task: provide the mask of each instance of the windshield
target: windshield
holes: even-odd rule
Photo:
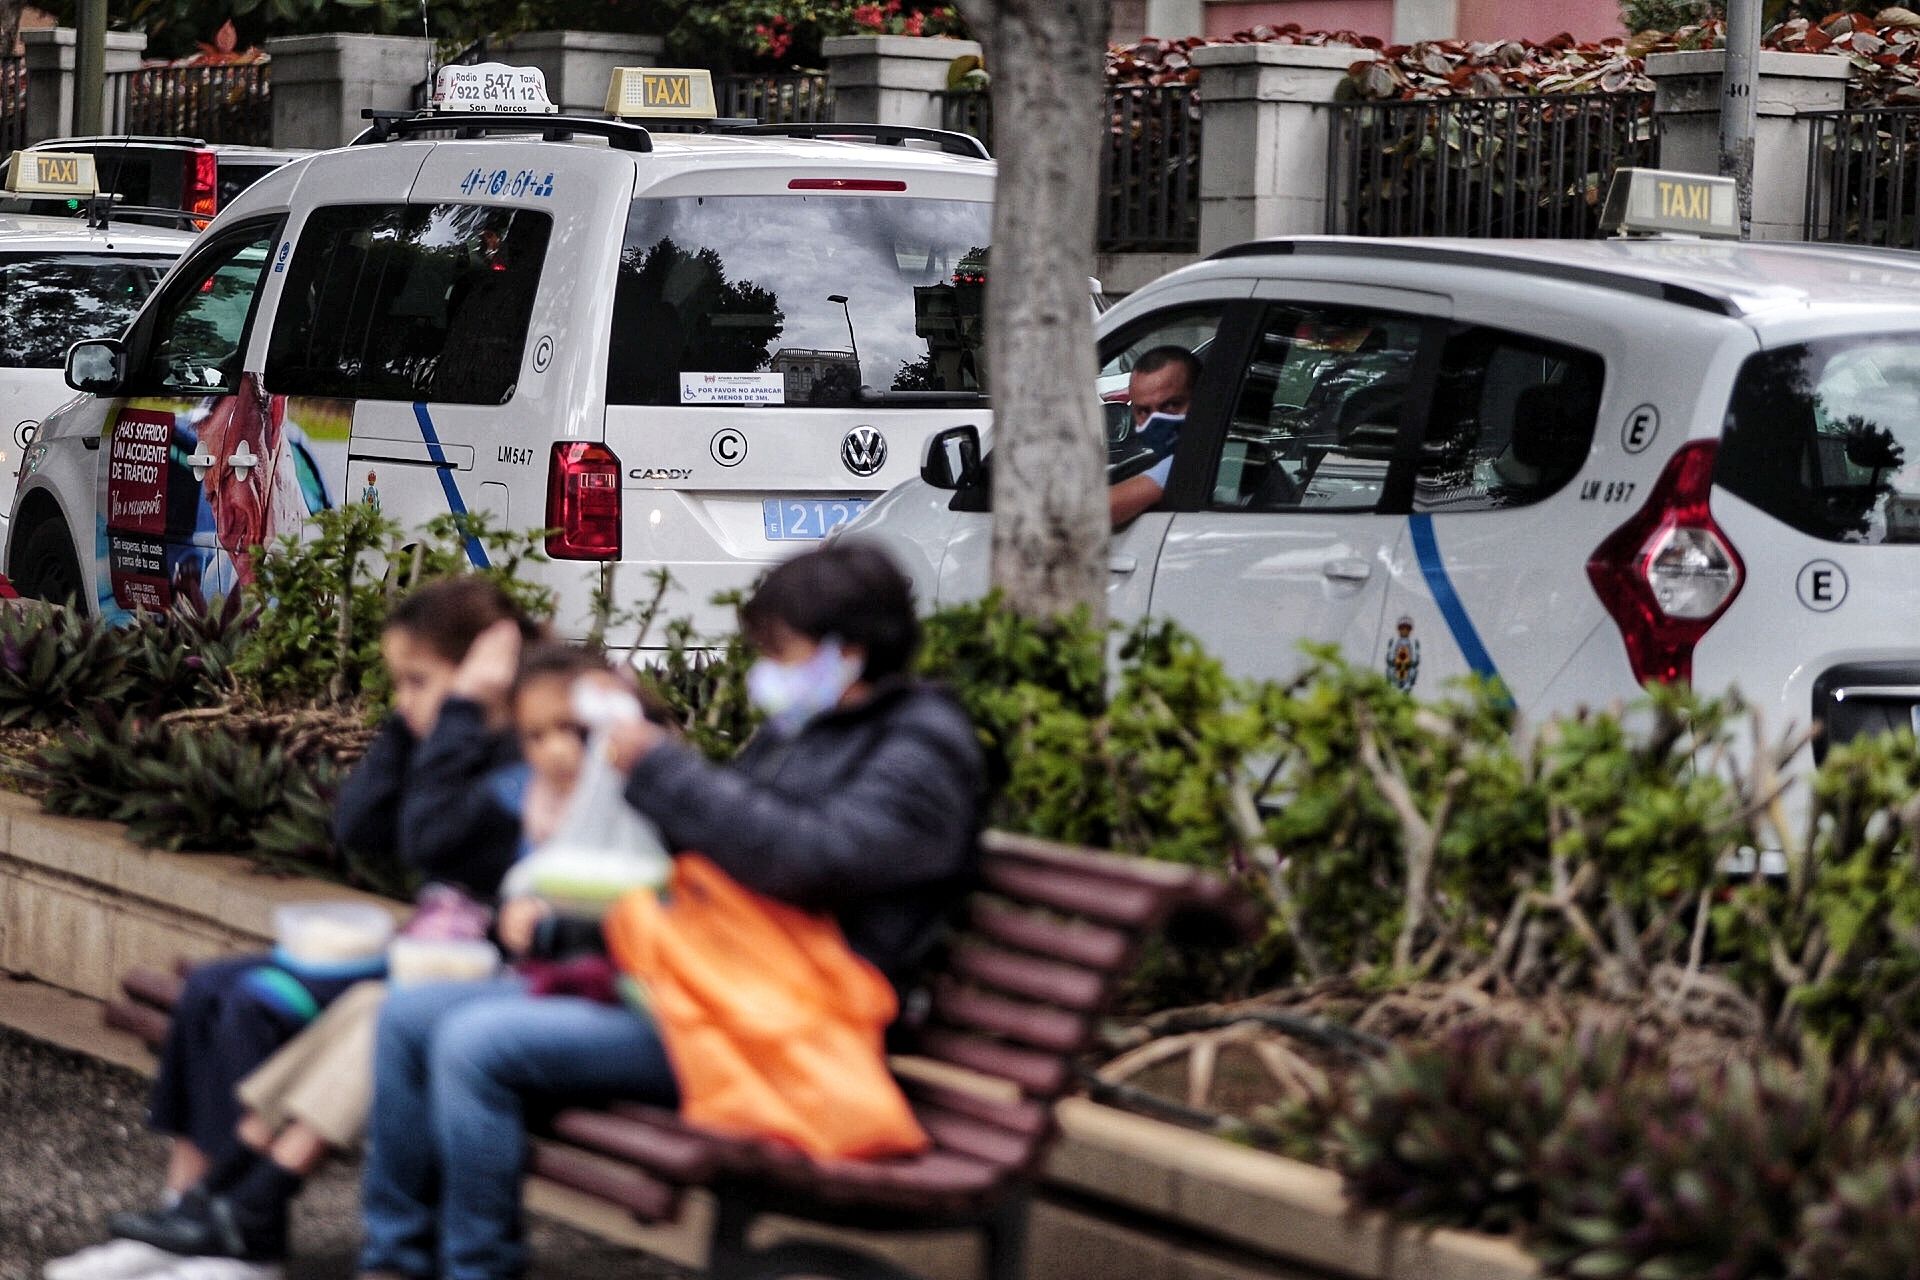
[[[1715,477],[1723,487],[1796,529],[1830,541],[1862,543],[1920,543],[1920,333],[1839,338],[1764,352],[1749,358],[1738,376]]]
[[[878,392],[978,392],[985,385],[983,313],[991,205],[983,202],[862,197],[792,196],[718,196],[636,200],[629,215],[615,299],[607,401],[626,405],[842,405],[857,402],[862,386]]]
[[[81,340],[120,336],[171,263],[168,259],[101,254],[0,256],[0,368],[62,368],[68,347]]]

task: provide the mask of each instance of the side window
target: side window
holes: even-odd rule
[[[511,399],[521,370],[526,338],[553,220],[546,213],[468,204],[383,204],[322,207],[309,215],[289,264],[266,361],[266,385],[273,394],[496,405]]]
[[[1424,321],[1415,317],[1335,306],[1281,305],[1268,309],[1253,356],[1241,379],[1215,477],[1213,499],[1215,507],[1256,511],[1300,510],[1372,510],[1380,500],[1393,459]]]
[[[1487,328],[1456,325],[1446,340],[1413,496],[1414,511],[1476,511],[1522,506],[1545,499],[1566,484],[1583,466],[1593,441],[1604,374],[1604,362],[1593,353]]]
[[[1171,433],[1142,429],[1159,398],[1134,405],[1133,398],[1140,390],[1161,391],[1146,380],[1177,378],[1183,373],[1171,349],[1188,353],[1204,365],[1212,348],[1226,304],[1209,303],[1165,312],[1127,330],[1121,340],[1125,345],[1103,347],[1097,387],[1107,432],[1109,484],[1170,464],[1175,441]]]
[[[142,379],[143,390],[199,396],[230,393],[238,386],[246,341],[272,244],[278,233],[278,221],[255,225],[220,241],[206,252],[195,256],[168,283],[153,323],[152,340]]]

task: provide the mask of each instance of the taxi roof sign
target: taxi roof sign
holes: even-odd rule
[[[659,118],[714,119],[718,114],[710,72],[700,69],[623,67],[614,69],[605,109],[607,114],[616,118],[654,117]]]
[[[469,65],[446,65],[437,71],[429,104],[431,110],[444,113],[533,114],[553,114],[558,110],[548,97],[544,76],[540,69],[491,62]]]
[[[1610,185],[1601,220],[1602,232],[1629,235],[1669,233],[1715,238],[1738,238],[1740,234],[1736,182],[1730,178],[1642,168],[1618,169]]]
[[[13,152],[8,174],[7,191],[19,194],[38,194],[90,198],[98,194],[96,169],[93,156],[83,153],[34,150],[22,150]]]

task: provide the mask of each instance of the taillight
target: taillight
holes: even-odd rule
[[[553,444],[550,463],[545,525],[552,530],[545,542],[547,554],[558,559],[617,560],[621,554],[622,502],[620,464],[615,454],[603,444],[584,442],[562,442]]]
[[[209,150],[195,150],[186,157],[183,179],[183,208],[192,213],[210,219],[217,211],[218,190],[216,154]]]
[[[1602,543],[1587,563],[1589,577],[1602,602],[1620,629],[1634,673],[1640,683],[1690,681],[1693,648],[1732,603],[1745,579],[1741,557],[1710,515],[1710,499],[1717,444],[1709,440],[1685,443],[1669,461],[1645,506]]]

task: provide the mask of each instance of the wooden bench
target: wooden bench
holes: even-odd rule
[[[748,1243],[750,1227],[765,1214],[881,1233],[973,1229],[984,1233],[986,1272],[994,1280],[1023,1277],[1029,1192],[1056,1134],[1051,1103],[1075,1084],[1077,1057],[1088,1048],[1121,982],[1155,933],[1172,928],[1200,945],[1232,945],[1253,929],[1253,913],[1222,878],[1197,869],[1088,851],[1000,832],[983,838],[979,890],[968,902],[964,926],[929,979],[930,1007],[907,1059],[940,1064],[931,1071],[901,1070],[900,1081],[933,1144],[924,1154],[898,1160],[817,1162],[772,1144],[728,1138],[690,1128],[672,1114],[636,1105],[559,1110],[533,1136],[531,1171],[658,1223],[676,1219],[685,1189],[706,1186],[717,1198],[708,1269],[716,1277],[840,1276],[852,1280],[910,1280],[910,1274],[875,1256],[834,1245],[794,1241],[756,1249]],[[180,988],[179,976],[135,970],[122,981],[126,998],[108,1006],[106,1022],[158,1046]]]

